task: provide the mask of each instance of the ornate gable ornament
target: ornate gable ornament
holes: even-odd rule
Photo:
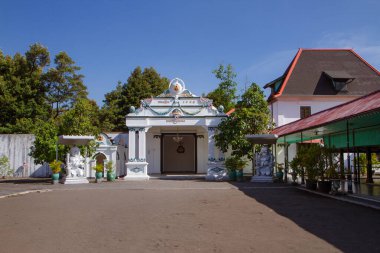
[[[183,80],[179,78],[174,78],[169,84],[169,86],[167,90],[163,93],[158,96],[159,97],[176,97],[174,98],[183,97],[196,97],[190,91],[185,88],[185,84]]]
[[[193,94],[188,90],[186,88],[184,81],[179,78],[174,78],[169,84],[168,89],[157,97],[153,97],[141,100],[141,106],[137,109],[133,107],[130,107],[130,113],[126,116],[135,117],[168,117],[177,119],[183,117],[196,117],[203,116],[215,117],[226,116],[223,111],[223,109],[216,109],[213,105],[211,100],[207,98],[199,97]]]

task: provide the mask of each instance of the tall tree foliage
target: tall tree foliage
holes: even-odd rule
[[[237,84],[235,80],[236,74],[233,69],[232,65],[228,64],[227,66],[220,64],[217,69],[214,70],[215,77],[221,81],[216,89],[208,94],[207,97],[213,100],[213,104],[217,107],[221,105],[224,107],[225,111],[229,111],[231,109],[235,107],[235,103],[237,98],[236,94],[237,88]]]
[[[42,78],[44,69],[50,62],[48,49],[39,44],[32,44],[24,56],[16,52],[13,58],[9,56],[5,56],[0,51],[0,102],[1,106],[0,111],[0,132],[5,133],[26,133],[30,132],[34,125],[34,121],[38,119],[46,120],[48,117],[48,105],[46,102],[46,89]]]
[[[105,95],[104,105],[101,111],[101,121],[105,122],[105,126],[109,128],[104,130],[122,131],[126,130],[125,121],[125,115],[129,113],[130,106],[138,107],[141,100],[152,96],[156,96],[162,93],[168,87],[169,81],[167,78],[160,76],[154,68],[146,68],[142,71],[140,67],[136,67],[131,74],[126,83],[123,84],[119,82],[116,89]]]
[[[31,153],[37,163],[50,162],[55,159],[56,151],[57,136],[63,134],[84,135],[94,135],[98,133],[99,123],[98,119],[99,109],[95,102],[87,99],[87,89],[83,82],[83,76],[78,73],[80,69],[70,57],[64,52],[58,53],[54,59],[54,66],[48,69],[50,62],[50,55],[47,48],[38,43],[31,45],[25,55],[17,53],[12,57],[5,56],[0,50],[0,133],[34,133],[36,137]],[[64,147],[60,147],[60,154],[64,155]]]
[[[81,68],[75,65],[75,62],[64,52],[59,52],[55,57],[54,62],[56,66],[55,68],[50,68],[45,75],[45,79],[48,92],[47,93],[47,98],[52,107],[54,107],[53,117],[55,118],[61,113],[69,108],[71,108],[77,99],[86,98],[88,93],[86,87],[83,83],[83,75],[77,73]]]
[[[232,155],[239,157],[245,156],[247,155],[251,160],[253,156],[252,149],[252,145],[246,140],[245,136],[249,134],[258,134],[265,133],[268,131],[270,119],[270,114],[268,106],[263,93],[258,85],[253,82],[251,85],[241,97],[241,99],[237,104],[235,112],[230,116],[222,121],[218,127],[218,130],[215,136],[215,140],[216,146],[220,148],[223,152],[227,152],[230,147],[232,150]]]

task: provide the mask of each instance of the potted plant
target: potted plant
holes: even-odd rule
[[[95,167],[96,175],[96,181],[97,183],[101,183],[102,181],[103,173],[104,169],[104,165],[102,163],[98,163],[98,165],[97,163]]]
[[[58,160],[55,160],[49,164],[50,167],[52,171],[52,183],[54,184],[58,184],[59,180],[59,177],[60,175],[62,162]]]
[[[240,182],[243,181],[244,177],[243,179],[243,170],[246,165],[247,165],[247,161],[246,160],[239,157],[236,157],[236,180]]]
[[[306,176],[307,174],[306,184],[306,188],[312,190],[316,190],[317,188],[317,179],[319,174],[319,170],[318,163],[320,156],[320,149],[319,145],[312,144],[312,145],[305,147],[301,147],[297,153],[297,155],[299,158],[301,167],[305,168]]]
[[[329,180],[331,184],[329,193],[332,194],[333,194],[337,193],[339,188],[340,188],[340,184],[341,180],[339,178],[339,174],[336,170],[337,168],[338,167],[333,165],[329,167],[329,168],[326,172],[327,177]]]
[[[115,176],[116,178],[114,171],[113,163],[112,161],[108,161],[106,164],[106,167],[105,165],[107,172],[107,181],[115,181]]]
[[[243,181],[243,170],[247,163],[247,161],[246,160],[236,156],[231,156],[226,159],[224,164],[228,172],[229,177],[231,181],[235,181],[235,180],[239,181]]]
[[[291,174],[292,178],[292,185],[297,185],[297,182],[296,182],[298,174],[300,173],[301,161],[301,159],[296,155],[293,159],[289,164],[292,170]]]
[[[283,163],[281,163],[277,164],[276,180],[277,178],[278,182],[282,182],[283,180],[284,172],[283,174],[284,167]]]
[[[224,164],[228,172],[229,179],[232,181],[236,181],[236,161],[235,157],[231,156],[231,157],[226,158]]]
[[[335,163],[334,162],[333,158],[334,154],[332,149],[321,147],[321,150],[319,158],[317,165],[319,173],[318,190],[321,192],[326,193],[330,193],[332,184],[331,179],[336,177],[338,177],[338,173],[336,172],[337,164]]]

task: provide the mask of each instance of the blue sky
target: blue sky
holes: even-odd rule
[[[19,52],[24,53],[32,43],[38,42],[46,46],[53,56],[60,51],[66,51],[82,69],[89,92],[89,97],[96,100],[100,106],[105,94],[115,88],[118,81],[124,82],[136,66],[153,67],[161,74],[169,78],[179,77],[185,81],[187,88],[197,95],[208,92],[217,87],[218,81],[211,72],[220,64],[232,64],[238,75],[239,91],[243,90],[245,85],[254,82],[263,85],[281,75],[285,70],[299,48],[352,48],[377,69],[380,69],[380,1],[367,1],[325,0],[315,1],[299,0],[277,1],[231,0],[227,1],[185,0],[96,1],[81,1],[3,0],[0,4],[0,50],[9,55]]]

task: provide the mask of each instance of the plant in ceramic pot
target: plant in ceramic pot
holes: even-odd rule
[[[239,157],[236,157],[236,177],[237,181],[243,181],[243,170],[244,168],[247,164],[248,163],[247,160],[244,159]]]
[[[318,190],[324,193],[329,193],[331,190],[332,182],[332,178],[334,177],[338,177],[338,173],[336,171],[337,166],[337,162],[335,161],[334,163],[334,157],[338,156],[336,155],[332,149],[324,147],[321,147],[321,150],[319,160],[317,164],[318,169],[319,173]]]
[[[96,181],[97,183],[101,183],[102,181],[103,174],[104,170],[104,165],[102,163],[98,163],[98,165],[97,163],[95,167],[96,175]]]
[[[52,182],[53,184],[57,184],[58,183],[60,174],[59,173],[61,172],[61,168],[62,162],[58,160],[55,160],[49,164],[50,169],[51,167],[52,173]]]
[[[301,167],[305,168],[305,171],[307,176],[306,183],[306,187],[307,189],[316,190],[317,186],[317,180],[319,173],[319,166],[318,162],[320,158],[320,149],[319,145],[312,144],[312,145],[304,147],[300,147],[300,148],[297,153],[297,155],[300,159],[300,163]]]
[[[236,179],[236,161],[235,157],[232,156],[225,159],[224,164],[228,172],[229,179],[232,181],[235,181]]]
[[[116,177],[115,175],[113,163],[112,161],[108,161],[105,166],[107,171],[107,181],[115,181],[115,177]]]
[[[284,168],[284,164],[282,163],[278,163],[277,166],[276,179],[280,182],[284,181],[283,180],[284,173],[283,172]]]
[[[247,163],[247,161],[246,160],[236,156],[231,156],[226,159],[224,164],[225,164],[226,169],[227,169],[230,180],[233,181],[237,180],[238,181],[242,181],[243,179],[243,170]]]
[[[297,185],[296,179],[297,181],[297,176],[300,174],[301,170],[301,159],[296,155],[293,159],[289,164],[292,170],[292,172],[290,173],[292,177],[292,183],[293,185]]]

